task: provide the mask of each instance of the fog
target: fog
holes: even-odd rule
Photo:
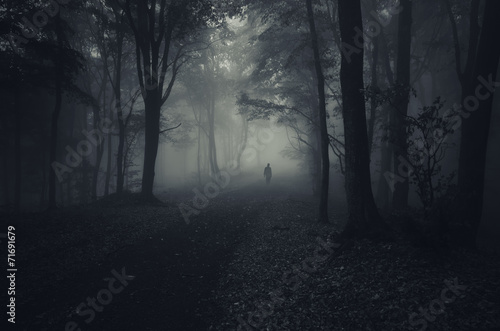
[[[252,137],[249,141],[247,146],[243,149],[241,163],[241,170],[253,181],[262,180],[264,168],[270,163],[273,170],[273,178],[285,177],[290,180],[295,176],[302,176],[307,174],[298,166],[300,161],[287,158],[281,153],[288,145],[285,129],[274,126],[272,127],[257,127],[250,128]],[[158,156],[155,171],[157,175],[155,182],[158,190],[182,186],[187,187],[196,185],[197,159],[197,147],[193,146],[180,149],[167,143],[159,145]],[[221,160],[227,160],[224,164],[230,166],[235,160],[221,152]]]
[[[6,321],[22,330],[457,330],[499,330],[500,228],[500,131],[500,0],[143,0],[0,0],[0,244],[7,249]]]
[[[477,48],[492,37],[489,28],[478,30],[475,23],[486,19],[484,5],[459,1],[440,5],[427,1],[412,5],[411,12],[404,12],[396,1],[362,2],[359,18],[367,31],[363,32],[358,23],[342,30],[337,4],[327,1],[313,4],[311,11],[291,0],[287,6],[259,1],[214,4],[200,0],[198,9],[169,27],[163,19],[141,27],[140,5],[112,0],[47,9],[53,19],[27,5],[4,6],[3,19],[11,27],[2,40],[2,94],[6,111],[2,112],[2,207],[6,212],[33,211],[90,204],[111,194],[134,193],[163,200],[163,192],[191,192],[224,173],[231,173],[232,188],[265,183],[264,167],[271,164],[273,183],[286,183],[286,190],[298,192],[320,204],[320,219],[327,220],[328,201],[340,200],[346,209],[358,210],[374,204],[386,216],[397,210],[416,210],[425,217],[445,205],[452,214],[461,201],[475,201],[469,211],[486,224],[491,223],[491,207],[485,207],[496,198],[495,147],[499,140],[493,129],[498,112],[496,52]],[[370,191],[365,202],[356,202],[358,196]],[[342,35],[342,31],[355,31],[353,36]],[[159,7],[156,17],[165,18]]]

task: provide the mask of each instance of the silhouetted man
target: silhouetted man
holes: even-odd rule
[[[267,166],[264,171],[264,176],[266,179],[266,184],[270,184],[271,179],[272,175],[272,171],[269,163],[268,162]]]

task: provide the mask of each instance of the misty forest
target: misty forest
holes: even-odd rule
[[[0,241],[3,263],[2,330],[421,330],[500,330],[500,161],[499,152],[500,100],[500,0],[0,0]]]

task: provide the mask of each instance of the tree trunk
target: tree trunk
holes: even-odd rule
[[[10,194],[11,180],[11,176],[9,175],[11,172],[12,163],[10,163],[10,159],[9,154],[11,147],[11,146],[10,142],[7,142],[6,146],[5,155],[2,159],[3,161],[3,192],[5,199],[5,205],[9,210],[10,208]],[[9,139],[10,140],[10,136]]]
[[[208,116],[209,118],[209,154],[211,170],[210,170],[213,175],[219,173],[219,169],[217,159],[217,151],[215,139],[215,109],[214,100],[212,99]],[[214,96],[211,97],[214,98]]]
[[[104,150],[104,140],[99,140],[97,145],[96,156],[92,181],[92,200],[95,201],[97,200],[97,194],[98,190],[97,186],[102,158]],[[94,116],[94,130],[99,130],[100,116],[98,107],[94,106],[93,108]]]
[[[106,166],[105,183],[104,195],[106,196],[109,195],[109,189],[112,173],[112,165],[111,167],[112,159],[112,134],[110,131],[107,136],[108,141],[107,142],[107,162]],[[112,121],[112,111],[110,108],[110,118]]]
[[[373,40],[372,61],[371,76],[371,88],[373,93],[379,91],[378,82],[378,77],[377,73],[379,52],[379,44],[378,37],[374,37]],[[376,113],[377,105],[376,98],[372,97],[370,103],[370,117],[368,121],[368,147],[370,155],[372,150],[374,134],[374,130],[376,117]]]
[[[121,81],[122,59],[123,42],[124,36],[123,30],[124,26],[122,19],[119,14],[115,12],[115,19],[121,24],[117,30],[117,35],[116,58],[114,70],[114,94],[116,102],[117,119],[119,126],[118,140],[117,159],[117,173],[116,192],[119,194],[123,192],[124,178],[124,156],[125,134],[125,120],[123,117],[123,111],[121,103]]]
[[[63,67],[63,35],[60,19],[57,15],[54,19],[57,38],[58,51],[57,56],[54,62],[55,68],[55,104],[51,119],[50,153],[50,164],[56,163],[58,132],[58,122],[62,104],[62,93]],[[49,181],[49,210],[57,208],[56,201],[56,175],[54,169],[50,166]]]
[[[201,126],[199,123],[198,128],[197,147],[197,163],[198,183],[201,187],[202,186],[202,182],[201,163]]]
[[[117,101],[117,113],[119,128],[119,132],[118,136],[119,140],[118,142],[117,159],[117,183],[116,192],[119,194],[123,192],[124,180],[124,156],[125,134],[125,123],[123,117],[123,111],[120,103]],[[118,90],[115,94],[117,98],[121,98],[121,92]]]
[[[381,161],[381,168],[378,182],[377,197],[379,203],[379,207],[387,213],[390,209],[392,198],[391,200],[392,195],[390,191],[389,181],[386,177],[386,173],[391,172],[393,149],[393,143],[383,139],[380,145]],[[387,82],[390,86],[394,86],[394,77],[389,56],[389,51],[385,35],[382,30],[380,37],[381,45],[383,48],[380,53],[384,55],[383,60],[383,66],[386,76]],[[384,105],[381,114],[382,121],[381,126],[386,136],[390,134],[386,126],[390,124],[390,105]]]
[[[312,0],[306,0],[307,11],[314,58],[317,82],[319,109],[319,123],[321,139],[321,155],[322,159],[321,186],[321,191],[318,215],[318,220],[321,222],[328,222],[328,208],[329,174],[330,167],[329,156],[329,140],[327,128],[325,86],[325,80],[322,69],[318,41],[318,37],[316,30],[313,10],[312,5]]]
[[[399,90],[394,101],[395,108],[391,114],[391,129],[393,129],[395,147],[393,159],[394,165],[394,170],[404,166],[399,157],[400,156],[406,161],[408,146],[405,119],[408,112],[409,97],[411,41],[412,11],[412,0],[401,0],[402,11],[399,15],[398,26],[398,48],[396,76],[396,85]],[[395,185],[393,196],[393,209],[404,209],[408,207],[409,180],[405,180]]]
[[[363,88],[363,46],[355,52],[351,53],[342,52],[340,77],[343,107],[343,115],[345,138],[345,183],[348,208],[348,222],[343,232],[346,237],[371,234],[377,232],[382,224],[381,219],[374,201],[371,186],[365,105],[363,96],[360,92]],[[356,27],[362,27],[361,6],[359,0],[339,0],[338,11],[342,45],[355,45]]]
[[[20,212],[21,197],[22,177],[21,146],[22,117],[19,104],[20,102],[19,92],[19,88],[17,86],[15,89],[15,123],[16,127],[15,134],[15,171],[15,186],[14,207],[16,212]]]
[[[316,76],[314,64],[308,67],[310,67],[312,79],[309,86],[310,96],[309,102],[311,110],[312,128],[310,135],[310,139],[312,142],[310,147],[311,167],[310,173],[311,173],[313,196],[321,199],[322,171],[321,136],[319,113],[319,106],[318,102],[319,98],[318,93],[318,82]]]
[[[42,180],[41,178],[40,198],[40,212],[44,209],[46,201],[47,185],[47,175],[46,166],[47,156],[45,146],[47,145],[46,142],[45,135],[42,139],[42,143],[44,147],[42,148],[41,155],[42,156],[40,168],[41,168],[41,174]]]
[[[240,171],[241,163],[241,157],[246,147],[247,142],[248,138],[248,134],[249,124],[247,119],[245,115],[242,114],[241,117],[242,117],[243,131],[240,145],[239,146],[238,154],[236,158],[236,169]]]
[[[463,103],[466,112],[471,112],[462,122],[458,178],[458,183],[461,195],[461,218],[467,223],[468,246],[474,247],[477,233],[482,214],[485,166],[493,98],[495,83],[489,85],[484,82],[495,82],[500,58],[500,47],[496,33],[500,30],[500,22],[497,17],[500,10],[500,2],[495,0],[487,0],[485,6],[484,17],[472,76],[474,80],[467,85],[468,89],[462,92]],[[471,100],[476,100],[474,107]]]
[[[160,114],[161,108],[160,99],[161,97],[157,87],[147,92],[145,103],[145,144],[144,159],[142,183],[142,195],[148,198],[153,198],[153,191],[155,172],[155,166],[159,143],[160,123]]]

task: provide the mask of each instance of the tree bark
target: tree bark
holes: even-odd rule
[[[144,159],[142,183],[142,194],[148,198],[153,198],[153,191],[155,172],[155,166],[159,143],[160,121],[160,116],[161,108],[159,91],[157,89],[148,90],[145,100],[145,146]]]
[[[54,62],[55,68],[55,104],[51,119],[50,153],[50,162],[51,166],[55,161],[56,163],[58,132],[58,122],[62,104],[62,95],[63,65],[63,34],[60,19],[57,15],[54,19],[57,39],[57,44],[58,48],[57,57]],[[54,169],[50,166],[49,181],[49,210],[57,208],[56,199],[56,175]]]
[[[112,159],[112,139],[113,137],[111,132],[109,132],[107,136],[107,162],[106,166],[105,183],[104,194],[105,196],[109,195],[109,190],[112,173],[112,165],[111,167]],[[110,120],[113,120],[113,111],[111,108],[109,111],[110,116]]]
[[[306,4],[313,52],[317,82],[319,109],[319,121],[321,140],[321,155],[322,159],[321,184],[321,191],[318,214],[318,220],[321,222],[328,223],[328,208],[329,174],[330,167],[329,156],[329,140],[327,128],[326,108],[325,85],[325,80],[322,69],[321,64],[320,54],[313,10],[311,0],[306,0]]]
[[[14,207],[16,212],[20,212],[21,198],[22,176],[22,165],[21,158],[22,160],[21,149],[21,141],[22,121],[22,117],[21,110],[19,105],[20,101],[19,92],[19,87],[16,86],[15,91],[15,123],[16,127],[15,134],[15,163],[16,167],[15,172],[15,184]]]
[[[155,174],[155,166],[159,143],[161,107],[169,97],[176,79],[179,70],[182,65],[178,63],[181,50],[176,54],[173,62],[169,59],[171,51],[171,44],[175,27],[180,24],[181,16],[188,10],[186,2],[145,1],[138,2],[134,8],[128,0],[124,8],[130,27],[134,34],[136,50],[136,64],[139,81],[145,106],[145,141],[142,184],[142,194],[146,199],[153,198],[153,190]],[[169,67],[171,71],[171,77],[164,91],[164,86],[166,74]]]
[[[372,60],[371,77],[371,81],[370,85],[373,93],[379,90],[378,83],[378,68],[379,48],[379,44],[378,37],[373,38]],[[376,114],[377,104],[376,99],[372,96],[370,103],[370,117],[368,121],[368,148],[371,156],[372,146],[373,146],[374,130],[376,118]]]
[[[241,157],[246,147],[248,138],[248,134],[249,124],[246,115],[241,114],[242,121],[243,131],[241,139],[241,142],[238,149],[238,153],[236,159],[236,169],[240,171],[241,165]]]
[[[381,162],[380,174],[378,182],[377,195],[376,195],[380,208],[387,213],[390,209],[391,201],[391,196],[390,187],[387,179],[384,175],[391,170],[393,151],[393,144],[385,139],[380,143]],[[392,70],[389,54],[389,50],[385,36],[382,30],[380,36],[380,40],[382,48],[381,53],[383,55],[383,66],[388,84],[390,86],[394,85],[394,74]],[[385,136],[390,134],[386,127],[390,122],[390,105],[384,105],[384,106],[381,112],[381,117],[382,121],[381,126],[383,128]]]
[[[340,77],[343,107],[343,117],[345,137],[345,184],[348,207],[348,222],[342,234],[346,237],[370,235],[379,232],[382,222],[374,201],[371,186],[366,116],[364,99],[362,93],[363,85],[363,47],[359,47],[356,52],[347,53],[343,47],[341,63]],[[359,0],[338,0],[338,14],[342,43],[342,47],[356,45],[356,27],[362,28],[361,4]]]
[[[399,157],[401,156],[406,161],[408,146],[405,119],[408,113],[410,78],[410,68],[412,13],[412,0],[401,0],[402,11],[399,15],[398,19],[398,48],[396,76],[396,85],[399,90],[394,101],[395,109],[392,110],[391,117],[391,128],[394,133],[393,139],[395,144],[394,155],[393,154],[394,170],[404,166]],[[409,181],[405,180],[395,185],[393,195],[392,205],[394,210],[408,208]]]
[[[487,87],[484,81],[495,82],[500,58],[500,46],[498,42],[497,33],[500,29],[500,22],[497,17],[500,12],[500,2],[495,0],[486,0],[483,22],[473,68],[472,81],[466,85],[467,90],[462,93],[463,104],[465,111],[470,113],[462,118],[462,125],[459,160],[458,183],[461,195],[460,206],[464,207],[461,211],[461,218],[467,223],[468,246],[475,247],[477,234],[482,214],[484,183],[486,156],[495,83]],[[474,103],[470,101],[475,98],[477,102],[475,106],[470,106]]]
[[[97,193],[98,191],[97,186],[99,175],[100,167],[104,150],[104,141],[99,140],[97,146],[96,155],[96,159],[94,167],[92,182],[92,200],[95,201],[97,200]],[[95,104],[93,107],[93,113],[94,117],[93,126],[94,130],[99,130],[99,125],[101,120],[100,117],[100,109]]]
[[[119,194],[123,192],[124,180],[124,157],[125,135],[125,120],[123,117],[123,111],[121,103],[121,80],[123,40],[124,40],[124,26],[123,18],[119,13],[115,11],[115,15],[116,23],[119,24],[116,31],[117,34],[114,73],[114,94],[116,102],[117,121],[119,126],[118,141],[117,156],[116,160],[117,164],[117,173],[116,192]]]

